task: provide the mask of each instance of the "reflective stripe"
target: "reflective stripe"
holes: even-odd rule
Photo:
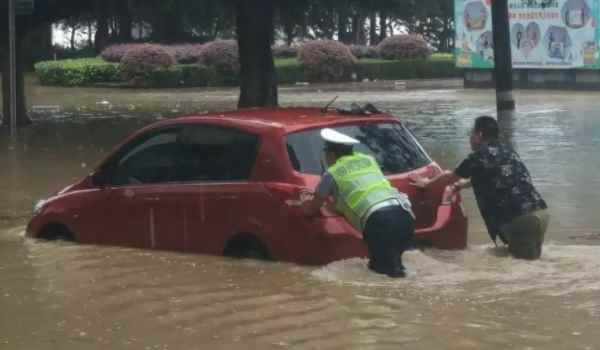
[[[348,187],[345,191],[341,193],[342,197],[346,198],[350,196],[352,192],[365,186],[371,183],[377,182],[377,181],[381,180],[381,176],[378,174],[374,174],[370,173],[351,181]]]
[[[374,165],[370,159],[366,157],[361,157],[359,158],[347,160],[343,165],[339,165],[335,170],[333,175],[341,177],[345,176],[349,173],[357,171]]]
[[[358,230],[362,230],[364,228],[361,221],[371,208],[375,205],[382,202],[393,199],[403,199],[397,189],[393,188],[381,171],[376,161],[373,157],[358,153],[354,153],[353,155],[345,156],[337,160],[336,164],[329,168],[329,172],[333,177],[336,183],[338,191],[336,198],[336,209],[343,214],[350,224]]]
[[[358,216],[362,217],[370,207],[384,200],[396,198],[398,191],[392,188],[385,188],[383,189],[378,189],[378,190],[368,194],[365,198],[361,199],[358,204],[354,206],[354,210],[357,215]]]

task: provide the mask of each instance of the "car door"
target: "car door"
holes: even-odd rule
[[[181,215],[176,190],[176,180],[175,167],[179,144],[178,140],[180,128],[170,128],[150,132],[139,137],[125,146],[110,163],[110,183],[104,190],[108,192],[104,205],[100,208],[105,214],[102,233],[97,237],[98,243],[146,248],[179,249],[183,247]]]
[[[180,160],[178,175],[185,184],[185,198],[182,205],[185,218],[187,244],[190,251],[202,253],[221,254],[226,239],[239,228],[240,221],[245,214],[239,210],[239,207],[257,205],[247,201],[247,196],[254,192],[257,185],[249,181],[250,173],[255,161],[259,137],[231,128],[197,124],[187,126],[182,130]]]

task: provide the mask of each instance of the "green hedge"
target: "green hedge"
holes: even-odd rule
[[[42,84],[47,85],[70,86],[85,86],[100,83],[113,83],[121,81],[120,69],[118,64],[109,63],[96,58],[90,59],[71,59],[55,61],[48,61],[40,62],[35,65],[35,69]]]
[[[356,79],[361,80],[365,79],[374,80],[389,80],[422,79],[460,77],[462,73],[460,69],[456,68],[453,56],[450,54],[434,55],[429,59],[382,60],[380,59],[360,59],[355,67]],[[297,61],[294,63],[288,58],[284,64],[277,64],[279,82],[284,84],[305,81],[304,73],[302,67]]]
[[[434,55],[428,59],[411,59],[390,61],[388,60],[370,59],[359,60],[355,68],[356,79],[383,80],[424,79],[458,77],[462,72],[455,67],[453,55]],[[101,58],[94,59],[83,59],[41,62],[34,66],[42,84],[47,85],[72,86],[87,86],[95,84],[116,83],[126,84],[121,79],[120,69],[118,64],[104,62]],[[187,65],[178,65],[165,69],[146,74],[141,85],[148,87],[164,88],[173,87],[233,86],[239,85],[239,77],[220,74],[214,68],[193,64]],[[276,66],[279,84],[290,84],[306,81],[303,68],[295,58],[276,60]]]

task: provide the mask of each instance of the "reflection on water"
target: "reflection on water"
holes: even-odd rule
[[[410,276],[399,281],[369,273],[363,259],[352,259],[317,268],[287,264],[232,260],[219,257],[35,241],[23,238],[24,225],[36,200],[50,195],[88,172],[128,133],[167,115],[235,108],[236,90],[187,89],[174,92],[121,90],[35,88],[30,102],[38,106],[61,103],[59,110],[37,108],[37,123],[21,132],[19,144],[13,149],[4,133],[0,135],[0,321],[0,348],[15,349],[101,349],[110,348],[159,349],[181,348],[240,349],[296,348],[303,349],[513,349],[596,349],[600,341],[597,330],[600,325],[600,219],[596,213],[600,203],[600,180],[595,174],[599,164],[600,122],[595,94],[530,91],[517,94],[519,110],[513,124],[512,137],[550,208],[553,220],[541,261],[518,261],[506,256],[506,248],[490,245],[470,192],[465,192],[467,210],[471,219],[470,248],[464,251],[413,251],[404,255]],[[489,91],[433,88],[424,84],[421,89],[400,90],[388,82],[362,92],[360,83],[349,86],[283,87],[280,98],[283,105],[323,105],[339,94],[337,105],[368,101],[397,115],[412,128],[434,158],[446,167],[452,167],[468,153],[468,132],[475,116],[494,113],[493,94]]]

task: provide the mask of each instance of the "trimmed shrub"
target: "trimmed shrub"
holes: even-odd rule
[[[313,41],[305,43],[300,49],[298,55],[298,60],[304,69],[307,80],[315,82],[322,81],[330,82],[335,81],[340,81],[349,79],[356,61],[356,59],[347,46],[339,42],[330,40],[323,40],[321,41]]]
[[[149,88],[175,88],[179,86],[183,83],[181,79],[182,74],[180,66],[170,66],[172,67],[160,68],[149,71],[144,74],[143,78],[133,78],[138,79],[133,85],[135,86]]]
[[[146,75],[160,69],[167,69],[176,63],[175,59],[171,53],[166,49],[158,45],[147,44],[130,49],[125,55],[121,62],[121,68],[122,76],[125,81],[135,85],[142,83],[146,77]]]
[[[295,65],[291,65],[279,66],[276,67],[278,82],[280,84],[293,84],[299,82],[306,82],[304,71],[302,67],[298,64]]]
[[[353,55],[358,59],[373,58],[377,58],[379,57],[379,53],[376,46],[354,45],[350,45],[350,49]]]
[[[183,45],[174,45],[165,47],[175,58],[178,63],[182,64],[186,64],[195,63],[199,61],[200,57],[200,53],[202,49],[203,45],[201,44],[187,44]]]
[[[273,56],[276,58],[292,58],[297,57],[298,52],[298,48],[295,46],[282,45],[278,45],[272,47]]]
[[[452,54],[435,54],[427,59],[404,59],[398,60],[362,59],[353,67],[358,79],[383,80],[420,79],[461,77],[461,70],[456,68]],[[41,62],[35,65],[36,72],[42,84],[47,85],[72,86],[85,86],[108,83],[123,83],[119,64],[108,63],[99,58],[93,59],[83,59]],[[208,67],[198,64],[186,64],[152,70],[137,79],[137,86],[154,88],[220,86],[234,86],[239,83],[237,75],[219,73],[214,67]],[[290,84],[307,81],[307,77],[304,67],[294,58],[276,60],[276,67],[279,84]]]
[[[431,50],[422,36],[417,34],[407,34],[405,35],[398,35],[389,37],[383,40],[377,47],[381,58],[390,60],[406,58],[428,58],[431,54]]]
[[[107,47],[101,52],[100,56],[107,62],[120,63],[122,59],[129,50],[145,45],[146,44],[116,44]]]
[[[209,67],[216,69],[219,73],[238,76],[240,70],[238,44],[235,40],[219,40],[204,44],[199,53],[199,63]]]
[[[75,59],[55,61],[46,61],[40,62],[35,65],[35,70],[39,77],[40,81],[43,85],[72,86],[85,86],[100,83],[116,83],[121,81],[120,69],[119,64],[109,63],[97,58],[92,59]]]
[[[184,86],[194,87],[211,86],[217,86],[220,80],[219,75],[214,68],[209,67],[199,64],[189,64],[187,65],[180,65],[177,67],[181,70],[180,79],[180,84]]]

